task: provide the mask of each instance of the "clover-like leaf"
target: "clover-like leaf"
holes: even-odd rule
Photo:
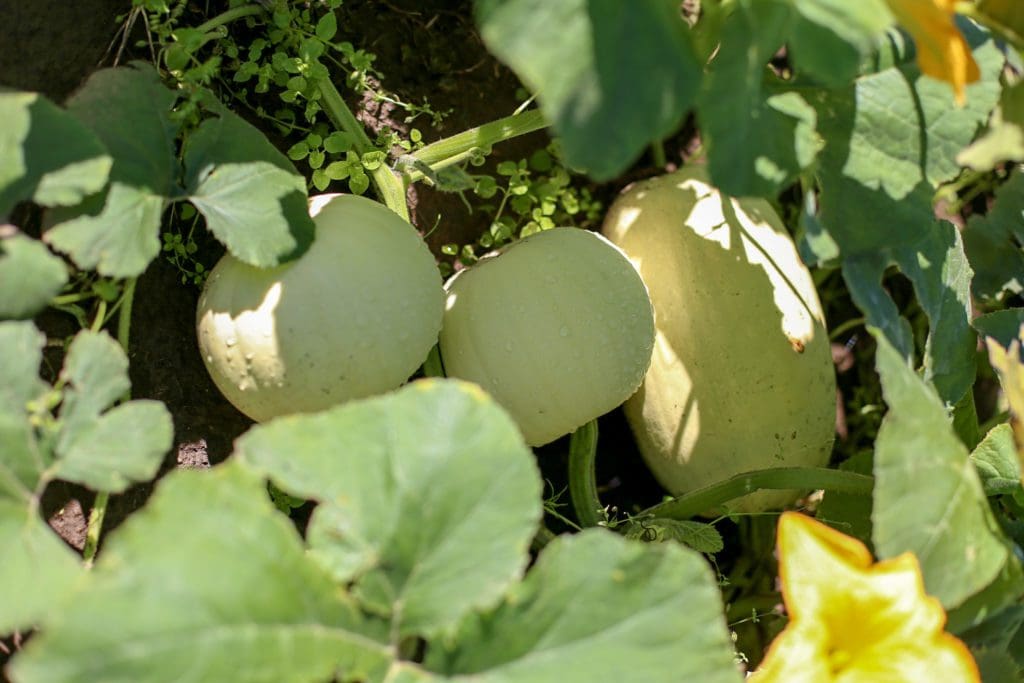
[[[38,93],[0,90],[0,165],[0,217],[6,216],[17,201],[30,200],[44,206],[66,206],[78,203],[87,195],[100,191],[106,184],[112,161],[102,143],[87,127]]]
[[[185,150],[186,190],[190,200],[203,215],[210,230],[236,258],[258,267],[274,266],[301,254],[313,240],[314,226],[308,212],[305,182],[286,157],[276,150],[260,132],[235,114],[224,109],[216,118],[206,120],[189,136]]]
[[[493,53],[512,68],[528,87],[537,93],[542,110],[561,139],[568,164],[584,169],[596,180],[610,180],[636,159],[647,145],[672,133],[680,124],[696,93],[701,71],[677,2],[664,0],[628,4],[617,0],[476,0],[476,17],[483,39]]]
[[[101,274],[116,277],[138,276],[159,252],[159,224],[167,198],[176,195],[178,169],[174,142],[178,127],[169,117],[177,94],[163,86],[156,71],[149,65],[136,63],[132,66],[97,71],[68,102],[68,111],[89,128],[108,149],[113,159],[109,188],[72,209],[53,211],[44,239],[59,250],[68,253],[79,267],[98,270]]]
[[[6,226],[0,226],[0,292],[4,293],[0,301],[0,319],[21,319],[30,317],[40,311],[61,289],[67,281],[67,269],[61,259],[52,254],[45,245],[22,234],[5,231]]]
[[[524,581],[512,589],[500,607],[482,615],[469,617],[455,639],[456,646],[429,648],[424,666],[449,677],[444,680],[483,683],[619,683],[623,681],[663,682],[689,680],[711,683],[740,681],[740,676],[732,661],[732,646],[722,613],[721,597],[711,570],[699,554],[674,544],[644,544],[626,540],[603,529],[592,529],[573,536],[561,536],[546,547]]]
[[[384,644],[382,625],[365,619],[326,573],[306,558],[300,538],[291,523],[271,505],[261,480],[237,464],[206,471],[177,471],[163,480],[147,506],[111,535],[88,581],[74,599],[16,658],[9,670],[19,683],[92,683],[96,681],[131,683],[230,681],[289,683],[332,679],[337,673],[342,680],[379,680],[394,652]]]
[[[937,597],[947,608],[955,607],[992,582],[1009,559],[1008,545],[989,507],[979,477],[969,459],[967,450],[954,432],[940,399],[878,330],[871,329],[878,344],[877,365],[888,410],[875,443],[874,474],[873,541],[880,558],[893,557],[908,550],[917,554],[928,593]]]
[[[384,397],[351,403],[319,414],[285,417],[254,428],[236,442],[237,456],[266,473],[276,486],[288,493],[320,502],[309,525],[308,539],[314,555],[342,581],[355,581],[354,591],[364,608],[391,619],[394,637],[431,636],[451,627],[471,609],[492,605],[525,568],[528,547],[540,517],[540,479],[532,456],[515,424],[499,406],[473,385],[452,380],[424,380]]]

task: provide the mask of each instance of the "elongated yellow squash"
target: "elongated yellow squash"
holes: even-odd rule
[[[830,347],[819,300],[811,277],[773,208],[764,200],[727,198],[710,185],[703,167],[689,166],[679,171],[634,185],[616,200],[607,215],[602,232],[629,256],[647,285],[655,312],[656,340],[650,368],[639,391],[625,403],[625,412],[645,461],[662,485],[676,496],[747,471],[776,467],[822,466],[828,463],[834,436],[836,390]],[[731,511],[752,511],[780,507],[795,499],[799,491],[764,491],[744,497],[730,506]]]
[[[203,360],[217,387],[235,407],[258,422],[283,414],[317,411],[349,400],[381,393],[398,387],[419,367],[436,341],[440,329],[444,300],[441,278],[430,251],[412,226],[383,205],[360,196],[334,194],[311,197],[309,210],[316,226],[316,238],[306,253],[294,261],[275,268],[259,270],[226,254],[211,272],[197,308],[198,341]]]

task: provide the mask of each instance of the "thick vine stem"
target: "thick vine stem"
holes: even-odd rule
[[[197,26],[195,30],[200,33],[206,33],[214,29],[234,21],[248,16],[252,16],[266,12],[266,7],[260,4],[251,4],[230,9]]]
[[[573,432],[570,439],[569,454],[569,489],[573,508],[580,526],[584,528],[598,526],[603,520],[601,512],[603,510],[597,490],[595,471],[595,464],[598,429],[597,420],[592,420]]]
[[[873,477],[856,473],[825,468],[805,468],[795,467],[758,470],[736,475],[722,482],[707,486],[651,507],[639,513],[636,517],[654,517],[681,520],[685,520],[715,509],[732,500],[762,489],[785,490],[814,490],[821,489],[856,494],[871,495],[874,483]]]
[[[366,132],[331,81],[326,78],[319,78],[317,82],[321,91],[324,109],[333,122],[343,131],[352,136],[355,150],[360,156],[375,150]],[[372,170],[368,169],[371,178],[385,205],[400,215],[407,222],[410,218],[406,201],[404,182],[385,164],[381,164]]]
[[[86,537],[83,549],[83,559],[86,567],[91,567],[95,559],[104,522],[106,510],[109,502],[109,492],[100,492],[96,495],[87,524]],[[137,281],[136,277],[126,281],[122,295],[118,317],[118,328],[117,335],[118,341],[127,356],[128,353],[130,334],[131,317],[134,297]],[[123,402],[130,399],[130,390],[122,398]]]
[[[539,110],[530,110],[499,119],[437,141],[399,159],[399,169],[406,174],[410,182],[416,182],[426,177],[422,170],[418,170],[417,166],[426,165],[432,170],[436,171],[469,159],[479,150],[487,150],[496,143],[545,128],[547,124]]]

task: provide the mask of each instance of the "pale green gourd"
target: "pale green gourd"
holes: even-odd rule
[[[446,284],[447,300],[439,346],[447,375],[478,383],[514,416],[530,446],[542,445],[570,432],[621,404],[639,385],[649,364],[654,335],[651,305],[641,278],[623,254],[598,234],[574,228],[556,228],[528,236],[456,274]]]
[[[602,232],[628,255],[647,284],[655,312],[657,337],[650,369],[640,390],[625,404],[625,412],[646,462],[666,490],[679,495],[750,470],[789,466],[826,466],[834,437],[836,390],[828,336],[815,287],[779,217],[765,200],[728,199],[711,186],[702,167],[692,166],[633,186],[616,200],[606,216]],[[761,492],[741,499],[732,509],[746,511],[780,507],[794,500],[799,492]]]
[[[283,414],[318,411],[345,401],[381,393],[398,387],[420,366],[435,343],[440,328],[444,298],[440,275],[428,248],[413,227],[384,205],[359,196],[334,194],[312,197],[309,209],[316,226],[316,237],[308,251],[295,261],[270,269],[256,269],[226,254],[212,270],[197,308],[198,343],[206,366],[217,387],[234,406],[259,422]]]

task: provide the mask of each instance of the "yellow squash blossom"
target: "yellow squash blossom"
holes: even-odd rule
[[[977,667],[964,643],[944,631],[946,615],[938,600],[926,594],[918,560],[911,552],[874,564],[867,548],[860,542],[800,513],[784,512],[778,526],[778,554],[783,597],[790,621],[784,631],[775,639],[759,669],[749,680],[759,683],[956,683],[981,681]]]
[[[923,73],[949,83],[953,86],[957,102],[962,105],[965,100],[965,84],[977,81],[980,77],[979,69],[973,58],[970,48],[954,22],[956,0],[886,0],[899,22],[913,37],[916,48],[918,65]]]

